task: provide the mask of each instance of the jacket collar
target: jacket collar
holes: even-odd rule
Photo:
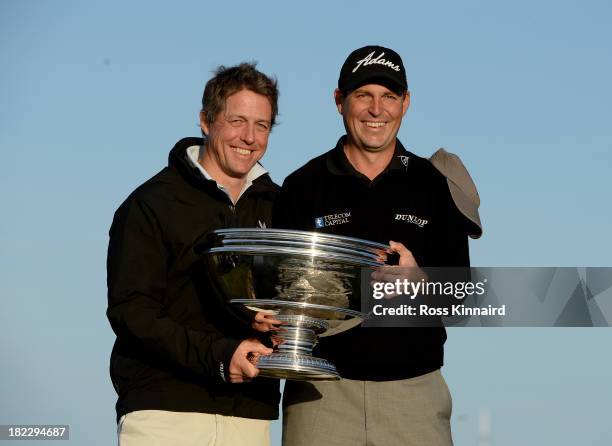
[[[333,174],[338,175],[349,175],[370,181],[367,177],[355,169],[348,160],[344,151],[344,146],[346,142],[347,136],[343,135],[338,141],[336,146],[332,150],[328,152],[326,162],[328,170]],[[411,154],[404,147],[400,141],[396,138],[395,152],[390,162],[379,176],[383,175],[391,171],[407,171]]]
[[[177,142],[169,154],[168,163],[169,167],[176,168],[183,177],[190,183],[197,187],[209,190],[215,190],[225,195],[218,187],[217,183],[198,165],[194,164],[189,158],[188,153],[189,148],[195,146],[204,146],[205,142],[203,138],[193,137],[186,137]],[[248,188],[249,193],[255,192],[259,193],[274,192],[278,192],[278,187],[271,179],[267,171],[258,162],[249,173],[247,179],[252,183]]]

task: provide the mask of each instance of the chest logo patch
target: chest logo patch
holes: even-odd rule
[[[350,223],[351,219],[351,211],[341,213],[331,214],[319,217],[315,217],[314,222],[317,229],[326,227],[333,226]]]
[[[421,228],[423,228],[428,222],[428,220],[420,218],[411,214],[398,214],[400,213],[396,214],[394,220],[397,221],[403,221],[407,223],[411,223],[416,225]]]

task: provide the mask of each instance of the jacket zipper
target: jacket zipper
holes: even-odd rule
[[[231,213],[231,220],[229,225],[227,226],[231,227],[235,227],[239,226],[237,223],[237,218],[236,205],[235,205],[232,203],[231,203],[228,205]]]

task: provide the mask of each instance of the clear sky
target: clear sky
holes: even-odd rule
[[[114,394],[108,375],[108,359],[114,336],[106,319],[105,254],[113,212],[132,189],[165,166],[168,151],[179,138],[198,135],[197,116],[203,86],[217,65],[257,59],[261,70],[277,76],[281,91],[279,125],[274,131],[263,163],[278,182],[307,160],[331,148],[344,130],[331,98],[341,64],[351,50],[370,43],[392,47],[403,56],[413,99],[399,136],[411,151],[426,157],[441,146],[461,156],[479,187],[485,235],[470,245],[474,266],[612,266],[611,213],[612,121],[612,5],[605,1],[469,1],[393,2],[339,1],[279,2],[130,1],[0,0],[0,175],[2,211],[0,222],[0,353],[0,424],[54,423],[71,425],[71,445],[105,445],[115,443]],[[491,414],[493,445],[612,445],[610,421],[612,329],[453,329],[449,330],[444,372],[454,397],[453,427],[457,446],[478,444],[478,416],[483,409]],[[275,444],[279,444],[280,431],[277,423],[273,430]]]

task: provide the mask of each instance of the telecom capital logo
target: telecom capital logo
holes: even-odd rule
[[[346,212],[326,215],[326,216],[317,217],[314,219],[315,227],[316,229],[332,226],[349,223],[351,219],[351,212]]]
[[[428,222],[428,220],[420,218],[411,214],[398,214],[400,213],[396,214],[394,220],[399,221],[403,221],[405,222],[414,224],[421,228],[423,228]]]

